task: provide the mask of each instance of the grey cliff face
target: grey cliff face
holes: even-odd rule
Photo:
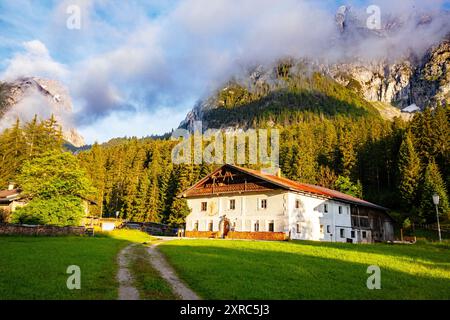
[[[350,53],[332,62],[318,58],[317,60],[302,58],[293,60],[296,67],[300,64],[309,72],[314,71],[330,77],[343,86],[358,93],[362,97],[370,102],[378,102],[401,109],[415,104],[422,109],[441,103],[450,103],[450,13],[442,13],[439,17],[423,14],[410,17],[384,17],[381,29],[377,30],[368,29],[365,24],[349,7],[341,6],[334,17],[338,35],[330,41],[333,50],[341,52],[347,52],[351,45],[363,43],[368,39],[392,39],[386,42],[391,43],[396,38],[397,32],[404,32],[405,28],[413,33],[429,26],[435,21],[445,22],[440,25],[439,34],[448,34],[430,46],[426,45],[422,50],[403,50],[403,55],[392,57],[389,52],[385,53],[386,58],[377,58],[371,59],[354,56]],[[282,82],[274,73],[274,66],[259,66],[246,71],[244,76],[237,79],[238,83],[251,91],[260,90],[263,94],[283,86]],[[189,128],[194,121],[201,120],[206,110],[222,107],[222,102],[213,96],[197,103],[180,127]],[[386,51],[395,51],[400,47],[404,49],[410,48],[408,43],[395,43],[394,48],[386,47]],[[226,90],[226,86],[216,91]],[[412,33],[412,41],[421,40],[415,39]]]
[[[18,118],[22,121],[28,121],[36,115],[41,118],[45,119],[53,115],[62,126],[64,139],[77,147],[84,146],[84,139],[78,133],[72,124],[72,102],[67,89],[56,81],[30,77],[26,77],[7,83],[8,91],[6,95],[6,106],[0,116],[0,130],[9,126]]]
[[[403,108],[414,103],[423,109],[428,106],[432,106],[437,103],[450,102],[450,40],[445,40],[437,46],[429,50],[424,57],[417,59],[411,56],[398,63],[389,63],[384,61],[378,62],[357,62],[338,64],[331,66],[328,71],[331,77],[344,86],[350,87],[361,94],[368,101],[378,101],[391,104]]]

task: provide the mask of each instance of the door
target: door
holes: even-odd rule
[[[230,223],[228,219],[222,219],[220,223],[219,229],[221,237],[224,238],[226,237],[230,229]]]

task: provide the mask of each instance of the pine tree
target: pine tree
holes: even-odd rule
[[[11,128],[5,130],[0,136],[0,188],[6,186],[9,182],[14,180],[19,171],[20,167],[27,157],[25,150],[26,146],[26,140],[18,118]]]
[[[443,180],[438,167],[435,162],[431,161],[428,165],[425,171],[423,182],[421,197],[420,208],[420,217],[428,223],[432,223],[436,222],[435,207],[432,200],[432,196],[435,194],[439,195],[440,199],[440,202],[438,207],[440,214],[444,216],[448,219],[450,216],[450,212],[449,201],[447,191]]]
[[[416,203],[418,190],[420,179],[420,161],[413,144],[412,139],[412,134],[408,131],[405,136],[400,148],[399,155],[398,166],[400,179],[399,184],[399,194],[404,208],[408,210],[412,208]]]

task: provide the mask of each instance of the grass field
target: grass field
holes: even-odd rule
[[[142,232],[131,230],[119,230],[106,234],[97,233],[95,237],[24,237],[6,236],[0,237],[0,299],[116,299],[118,284],[116,280],[117,265],[116,257],[120,249],[133,242],[140,243],[153,240],[153,238]],[[81,270],[81,290],[68,290],[66,284],[67,279],[69,275],[66,271],[69,265],[78,265]]]
[[[204,299],[450,299],[450,244],[387,245],[383,244],[371,245],[364,245],[306,242],[263,242],[207,240],[178,240],[165,243],[159,247],[185,282]],[[370,274],[366,274],[369,265],[378,265],[381,269],[381,290],[367,290],[366,282]]]

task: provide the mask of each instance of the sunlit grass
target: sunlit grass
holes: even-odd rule
[[[144,232],[138,230],[128,229],[115,229],[115,230],[108,232],[99,232],[98,231],[97,236],[102,236],[116,239],[120,240],[124,240],[135,243],[141,243],[150,242],[156,240],[156,238]]]
[[[306,242],[266,242],[203,240],[181,240],[164,243],[159,249],[165,254],[183,279],[198,293],[205,299],[450,299],[450,246],[425,244],[417,245],[364,245]],[[382,290],[368,290],[366,284],[368,276],[367,267],[371,265],[378,265],[381,269]]]
[[[117,299],[118,291],[118,284],[116,279],[117,267],[116,257],[119,251],[130,243],[140,243],[153,240],[152,237],[142,232],[134,230],[117,230],[109,233],[97,234],[93,237],[30,237],[4,236],[0,237],[0,299]],[[66,282],[69,275],[66,271],[69,265],[78,265],[81,270],[81,290],[67,290]]]

